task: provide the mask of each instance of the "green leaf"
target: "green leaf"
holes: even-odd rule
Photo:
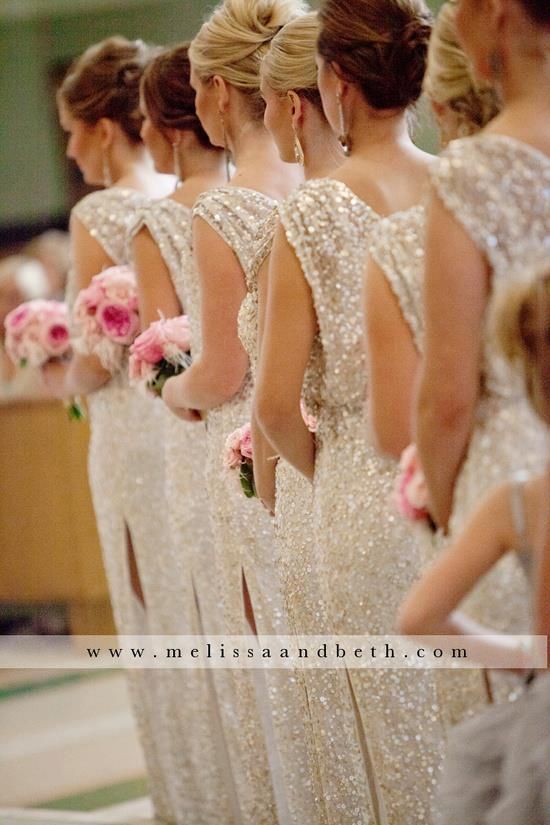
[[[257,497],[257,495],[254,478],[253,467],[253,462],[249,460],[242,462],[240,467],[239,478],[243,492],[247,498]]]

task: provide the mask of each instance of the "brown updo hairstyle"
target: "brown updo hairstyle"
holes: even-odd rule
[[[92,126],[102,118],[107,118],[119,124],[128,139],[134,143],[139,143],[142,118],[139,108],[139,86],[142,73],[155,51],[140,40],[130,41],[120,36],[112,36],[90,47],[72,64],[57,93],[57,98],[67,109],[72,116]]]
[[[431,28],[431,12],[422,0],[325,0],[319,14],[321,30],[318,42],[318,53],[328,63],[335,63],[342,78],[358,86],[369,104],[375,109],[405,109],[415,103],[421,95]]]
[[[154,126],[161,132],[167,129],[188,130],[194,133],[200,145],[205,148],[218,149],[212,146],[195,111],[195,93],[190,84],[190,63],[188,55],[189,43],[184,43],[175,47],[163,50],[151,60],[145,69],[141,81],[141,90],[148,114]]]
[[[526,283],[514,284],[505,292],[495,310],[494,323],[496,339],[505,357],[517,370],[524,380],[527,393],[535,411],[546,423],[550,425],[550,260],[546,259],[544,263],[536,268]]]

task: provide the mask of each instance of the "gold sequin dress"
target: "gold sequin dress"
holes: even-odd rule
[[[249,635],[251,631],[246,620],[243,597],[243,577],[250,594],[257,630],[261,636],[283,631],[281,601],[275,568],[273,532],[269,517],[258,502],[245,497],[236,476],[222,467],[225,440],[230,433],[251,419],[252,378],[249,370],[239,391],[232,400],[207,412],[206,479],[216,553],[216,568],[224,633]],[[228,745],[243,822],[247,825],[270,825],[277,821],[270,762],[271,746],[266,744],[266,735],[262,721],[264,714],[258,703],[258,685],[253,671],[237,670],[229,671],[231,679],[230,693],[222,671],[214,671],[222,713],[224,733]],[[194,219],[202,219],[214,229],[234,253],[241,266],[248,291],[256,254],[258,229],[265,222],[276,203],[272,199],[254,190],[227,186],[207,191],[200,196],[193,209]]]
[[[424,350],[424,316],[423,295],[425,231],[426,215],[424,207],[419,205],[410,209],[390,216],[381,221],[369,252],[382,271],[405,321],[409,328],[417,351],[422,354]],[[456,672],[449,670],[435,670],[432,675],[436,681],[442,722],[446,729],[482,708],[487,703],[487,692],[482,670],[472,670]],[[442,548],[443,538],[438,534],[432,535],[427,528],[409,525],[418,541],[422,554],[422,564],[429,564]]]
[[[311,390],[317,399],[318,423],[313,502],[314,541],[331,633],[337,635],[392,634],[397,610],[420,568],[420,556],[415,542],[394,512],[390,499],[396,473],[395,462],[380,458],[367,442],[364,410],[366,367],[362,344],[361,291],[367,251],[379,224],[379,217],[342,182],[328,179],[309,182],[280,206],[281,221],[311,289],[319,330],[323,365]],[[322,738],[323,778],[329,823],[412,825],[429,821],[441,760],[441,724],[435,684],[431,674],[416,671],[351,668],[347,670],[323,671],[325,691],[315,698],[316,711],[325,722],[316,731]]]
[[[285,623],[290,634],[321,634],[320,621],[311,620],[320,609],[318,589],[312,596],[316,579],[313,561],[312,486],[302,475],[283,459],[279,458],[276,467],[276,490],[274,551],[276,562],[275,569],[281,589]],[[276,744],[279,751],[288,811],[288,821],[294,825],[324,825],[326,818],[323,793],[315,743],[314,722],[311,716],[308,694],[308,683],[315,678],[315,671],[302,671],[274,670],[267,673]],[[258,233],[259,246],[249,280],[249,289],[239,312],[239,337],[249,356],[252,373],[256,372],[258,349],[258,295],[257,274],[271,251],[274,236],[278,223],[278,210],[276,207]]]
[[[169,526],[171,542],[158,548],[154,558],[157,568],[149,573],[157,581],[159,598],[154,611],[148,606],[148,618],[151,632],[160,635],[198,635],[203,632],[202,617],[207,621],[211,634],[220,628],[217,613],[217,590],[211,586],[215,563],[204,468],[206,449],[206,433],[203,422],[195,424],[182,421],[164,409],[164,456],[159,452],[158,461],[164,460],[165,480],[165,501],[163,512]],[[178,825],[206,825],[219,823],[221,809],[226,822],[232,823],[230,777],[224,743],[220,738],[218,711],[209,671],[194,669],[169,669],[160,673],[162,680],[162,708],[171,759],[168,780]],[[131,233],[136,233],[145,225],[156,243],[170,273],[183,313],[188,309],[182,271],[192,266],[191,235],[191,210],[169,198],[155,202],[141,212]]]
[[[89,480],[117,632],[122,636],[151,633],[146,613],[132,588],[127,557],[129,534],[138,567],[146,605],[153,610],[162,602],[156,577],[150,572],[158,569],[155,559],[159,547],[166,546],[169,540],[165,520],[158,515],[165,512],[163,450],[163,409],[152,399],[142,397],[129,387],[126,365],[105,384],[87,397],[91,432],[89,451]],[[127,675],[132,704],[146,761],[150,790],[156,814],[162,821],[177,823],[169,785],[171,748],[160,701],[158,671],[129,669]],[[134,190],[114,187],[85,196],[74,208],[72,214],[80,221],[116,265],[129,262],[128,240],[130,228],[139,210],[148,207],[149,199]],[[67,301],[72,305],[77,294],[74,279],[70,274],[67,289]]]
[[[531,473],[541,472],[547,460],[548,442],[545,429],[528,404],[520,378],[512,372],[500,353],[492,332],[492,312],[503,291],[516,279],[528,278],[532,272],[531,261],[538,262],[543,254],[550,258],[550,159],[527,145],[506,136],[488,134],[454,142],[446,149],[432,175],[432,186],[448,210],[463,227],[487,260],[491,270],[490,293],[485,319],[480,392],[467,454],[456,481],[450,528],[451,535],[456,534],[486,491],[493,485],[523,469]],[[527,584],[514,554],[506,556],[476,588],[466,603],[467,610],[493,628],[514,632],[529,632],[529,596]]]

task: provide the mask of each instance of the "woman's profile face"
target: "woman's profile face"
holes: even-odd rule
[[[80,118],[75,118],[61,102],[59,109],[59,120],[61,126],[68,136],[68,141],[65,155],[75,161],[84,177],[85,182],[91,185],[103,185],[103,154],[101,146],[101,140],[97,126],[88,124]]]

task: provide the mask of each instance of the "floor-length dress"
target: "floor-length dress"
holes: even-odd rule
[[[276,490],[274,552],[285,622],[291,635],[322,634],[323,628],[320,621],[311,622],[311,612],[319,614],[322,607],[312,555],[312,487],[308,480],[280,457],[276,467]],[[315,743],[314,723],[308,697],[308,684],[316,678],[313,671],[272,670],[267,674],[276,745],[279,751],[290,821],[294,825],[323,825],[326,821],[324,798]],[[248,280],[248,291],[239,311],[239,337],[249,356],[252,374],[256,372],[258,349],[258,273],[271,251],[275,231],[278,224],[278,211],[276,207],[258,233],[259,246]],[[308,372],[314,367],[318,353],[317,347],[308,367]]]
[[[158,597],[159,582],[148,574],[148,565],[159,547],[166,545],[168,538],[164,520],[157,515],[164,512],[163,408],[152,399],[143,397],[129,387],[126,363],[104,386],[88,396],[91,433],[89,451],[89,480],[116,627],[120,635],[150,634],[146,611],[135,594],[131,583],[128,560],[129,538],[136,559],[146,606],[154,604]],[[133,709],[146,762],[150,791],[157,816],[163,821],[177,823],[169,785],[170,741],[159,702],[157,671],[128,669],[127,675]],[[129,263],[129,230],[139,210],[147,207],[151,200],[132,189],[114,187],[89,194],[75,206],[72,213],[102,247],[114,264]],[[66,297],[72,306],[77,293],[74,278],[70,273]]]
[[[398,605],[420,569],[420,555],[415,542],[394,512],[390,499],[396,475],[395,463],[379,457],[367,441],[364,413],[366,369],[362,346],[361,287],[367,251],[379,223],[379,217],[342,182],[328,179],[309,182],[280,206],[281,221],[311,289],[318,324],[323,366],[315,390],[318,407],[318,422],[313,501],[315,551],[332,634],[381,635],[393,632]],[[323,752],[328,756],[322,766],[329,822],[395,825],[429,822],[443,752],[444,734],[433,674],[416,671],[350,668],[344,671],[324,671],[326,692],[315,703],[326,722],[317,732],[324,737]]]
[[[424,348],[424,316],[423,293],[426,214],[423,204],[387,217],[380,222],[375,238],[368,252],[378,265],[392,292],[403,317],[410,330],[417,352],[422,355]],[[442,719],[449,728],[485,705],[488,697],[484,676],[481,670],[438,670],[433,672],[436,680]],[[414,527],[422,554],[422,564],[429,564],[443,546],[443,537],[438,534],[431,535],[427,527]],[[493,596],[498,599],[498,592]]]
[[[244,614],[243,579],[250,595],[258,635],[267,635],[285,631],[274,563],[272,524],[258,502],[245,497],[236,477],[229,478],[222,465],[225,441],[230,433],[251,419],[252,379],[249,371],[239,391],[232,400],[208,412],[206,418],[207,435],[206,478],[216,556],[216,566],[224,632],[238,635],[252,633]],[[268,825],[277,821],[274,786],[279,787],[270,763],[271,743],[266,743],[265,708],[260,707],[258,699],[258,682],[252,670],[231,670],[232,690],[228,693],[226,679],[221,685],[223,671],[214,672],[220,703],[224,733],[228,745],[243,821],[247,825]],[[207,191],[200,196],[193,209],[194,219],[202,219],[214,229],[234,253],[242,268],[244,281],[248,289],[249,275],[255,259],[258,229],[276,205],[272,199],[256,191],[238,187],[227,186]],[[197,285],[187,294],[197,296]],[[189,279],[198,277],[197,273],[188,273]]]
[[[489,263],[491,273],[490,292],[483,333],[482,375],[473,431],[471,435],[466,456],[456,481],[450,527],[451,535],[456,534],[483,494],[493,485],[509,478],[520,469],[535,473],[542,471],[548,455],[548,439],[543,426],[528,403],[519,376],[515,375],[500,353],[492,329],[492,312],[503,291],[516,279],[524,279],[532,275],[532,267],[545,255],[550,259],[550,158],[526,144],[503,135],[483,134],[473,138],[457,140],[448,146],[432,174],[432,186],[446,208],[464,228]],[[476,588],[465,604],[465,609],[495,629],[528,633],[529,622],[527,585],[515,557],[508,554]]]
[[[165,547],[158,547],[149,567],[149,574],[158,580],[157,601],[147,609],[150,632],[161,635],[200,635],[203,631],[203,618],[210,633],[219,632],[219,619],[217,615],[218,592],[212,581],[215,563],[204,467],[206,436],[204,424],[183,422],[164,408],[164,457],[159,452],[159,460],[164,460],[165,478],[164,517],[168,524],[171,540]],[[232,823],[231,806],[233,795],[230,777],[210,673],[206,670],[173,669],[162,672],[162,697],[168,734],[171,738],[170,790],[179,825],[207,825],[219,822],[220,811],[224,811],[224,821]],[[145,225],[156,243],[168,269],[184,313],[187,307],[181,269],[191,266],[191,210],[171,198],[156,201],[141,213],[131,232],[136,233]]]

